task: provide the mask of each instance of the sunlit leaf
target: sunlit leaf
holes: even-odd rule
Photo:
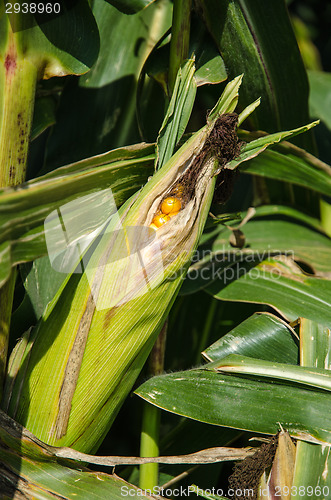
[[[175,148],[182,136],[185,130],[190,117],[196,94],[196,84],[194,78],[195,67],[192,59],[185,63],[178,73],[170,102],[157,139],[157,148],[156,167],[158,168],[168,161],[173,154]]]
[[[323,278],[311,278],[302,274],[289,263],[282,263],[273,259],[269,259],[248,270],[249,266],[240,263],[232,269],[232,273],[217,278],[206,290],[215,297],[224,300],[263,303],[273,307],[288,319],[293,320],[299,317],[305,317],[327,325],[331,323],[331,315],[329,299],[331,291],[331,281]],[[290,293],[291,300],[287,299]]]
[[[315,190],[320,193],[330,195],[331,191],[331,167],[303,150],[295,147],[287,143],[283,143],[265,151],[261,155],[256,157],[241,165],[241,168],[243,172],[279,180],[286,181]]]
[[[315,390],[295,385],[289,382],[278,383],[274,380],[256,379],[218,373],[201,368],[153,377],[138,388],[135,393],[151,403],[170,412],[190,418],[215,425],[247,430],[259,433],[276,434],[280,423],[292,436],[311,442],[331,445],[331,430],[329,416],[331,408],[331,400],[327,391]],[[312,398],[315,404],[312,408]]]
[[[273,315],[268,314],[255,314],[240,324],[209,347],[203,353],[205,358],[210,361],[215,361],[223,358],[232,353],[237,353],[261,359],[296,364],[298,359],[298,348],[289,329],[283,322]]]

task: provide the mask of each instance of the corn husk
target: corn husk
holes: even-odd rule
[[[47,444],[72,447],[83,452],[93,452],[104,438],[125,398],[133,385],[166,318],[184,277],[192,255],[197,246],[208,214],[214,191],[218,162],[211,154],[201,163],[195,178],[194,193],[179,213],[155,232],[149,227],[161,201],[183,177],[203,149],[220,112],[232,112],[238,99],[239,77],[228,85],[222,97],[210,115],[207,125],[193,135],[149,181],[136,196],[131,199],[117,212],[110,210],[108,219],[101,217],[100,227],[95,229],[95,219],[89,224],[93,229],[83,245],[78,234],[77,239],[83,257],[78,271],[72,273],[61,293],[55,299],[33,332],[13,352],[9,376],[13,381],[7,412]],[[101,191],[99,201],[89,206],[86,200],[77,200],[72,211],[75,221],[80,209],[83,217],[93,209],[98,215],[103,204]],[[70,256],[64,267],[74,271],[77,256]],[[51,223],[54,230],[64,221],[54,219]]]

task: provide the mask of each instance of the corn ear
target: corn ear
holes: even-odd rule
[[[226,86],[224,94],[210,115],[206,126],[192,136],[149,181],[138,194],[131,199],[116,213],[112,212],[107,227],[103,226],[96,239],[83,251],[83,274],[72,273],[60,296],[56,298],[32,333],[22,358],[20,370],[11,388],[7,403],[8,413],[46,443],[59,446],[69,446],[84,452],[94,452],[103,439],[138,375],[162,326],[179,289],[193,253],[198,244],[209,210],[215,186],[215,172],[219,164],[212,154],[202,158],[195,176],[191,195],[179,213],[155,232],[149,227],[161,201],[192,167],[201,153],[221,111],[233,111],[237,99],[241,76]],[[84,213],[84,200],[78,200]]]

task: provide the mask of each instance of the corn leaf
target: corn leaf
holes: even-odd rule
[[[308,71],[308,75],[310,87],[309,105],[310,111],[310,116],[321,119],[329,129],[331,129],[330,110],[330,105],[329,107],[331,92],[331,74],[326,72],[318,71],[314,71],[310,70],[312,71]]]
[[[330,239],[324,234],[315,230],[323,231],[317,220],[289,207],[278,207],[274,205],[257,207],[252,218],[240,228],[245,238],[244,248],[234,248],[229,241],[233,231],[225,226],[219,225],[214,229],[205,232],[197,254],[203,257],[194,260],[190,267],[180,294],[190,294],[197,290],[205,288],[216,280],[232,276],[240,262],[253,265],[259,263],[267,257],[284,255],[300,263],[304,262],[319,276],[330,278],[329,257],[331,247]],[[279,215],[286,215],[294,218],[306,224],[310,224],[314,229],[310,229],[293,221],[279,220]],[[268,219],[255,220],[256,217],[268,216]],[[270,220],[270,216],[274,216],[274,220]],[[244,218],[247,213],[243,213]]]
[[[203,367],[195,369],[153,377],[138,388],[135,393],[152,404],[176,414],[211,424],[269,434],[276,434],[280,423],[292,436],[309,442],[331,445],[331,430],[329,417],[330,407],[330,398],[327,391],[315,390],[287,382],[278,383],[276,379],[271,380],[250,378],[212,372]]]
[[[297,127],[308,122],[309,118],[307,101],[309,92],[307,75],[301,59],[296,41],[285,4],[281,2],[265,2],[261,0],[246,0],[217,2],[212,0],[198,0],[201,16],[215,41],[223,58],[230,78],[242,72],[245,76],[240,98],[241,108],[248,105],[258,97],[261,97],[261,105],[252,118],[254,128],[271,132]],[[298,139],[300,144],[308,149],[313,147],[311,135],[307,134]]]
[[[242,164],[241,168],[243,172],[260,176],[289,182],[312,189],[318,192],[329,196],[331,192],[331,167],[305,151],[290,144],[284,142],[265,151],[260,155]],[[245,134],[246,138],[248,139],[249,135]]]
[[[217,361],[227,356],[232,353],[240,354],[260,359],[295,364],[298,359],[298,348],[287,325],[275,316],[268,314],[260,314],[256,313],[241,323],[206,349],[203,353],[204,358],[210,361]]]
[[[270,258],[260,263],[256,266],[248,270],[250,266],[240,263],[232,267],[231,273],[220,275],[216,281],[207,287],[206,291],[215,297],[224,300],[262,303],[267,304],[274,308],[289,320],[294,320],[300,317],[306,317],[326,325],[331,324],[331,314],[329,304],[329,298],[331,290],[331,281],[326,279],[306,276],[288,261],[282,262]],[[287,292],[291,290],[291,302],[287,298]]]
[[[31,131],[31,135],[30,140],[32,141],[40,135],[49,127],[55,124],[56,120],[55,113],[55,102],[52,98],[44,97],[35,100],[34,114]]]
[[[311,368],[291,365],[283,363],[272,362],[235,354],[230,354],[224,358],[216,361],[208,365],[207,369],[215,370],[228,373],[251,375],[276,379],[295,382],[301,385],[305,385],[329,391],[331,390],[331,375],[330,371],[322,368]]]
[[[24,14],[15,14],[13,9],[13,14],[2,15],[0,19],[0,45],[5,47],[11,38],[16,48],[18,60],[22,57],[37,68],[39,78],[49,78],[53,76],[63,76],[69,74],[79,74],[86,73],[94,63],[99,51],[99,36],[96,23],[92,14],[87,0],[78,0],[68,8],[64,2],[60,3],[61,11],[58,15],[41,18],[28,13]]]
[[[263,205],[254,208],[255,212],[254,217],[261,217],[266,216],[273,217],[276,219],[277,215],[284,215],[288,219],[293,219],[302,222],[306,225],[311,227],[323,233],[324,232],[323,228],[319,219],[299,210],[289,206],[285,205]],[[242,214],[245,215],[245,212]]]
[[[241,249],[234,249],[229,242],[229,237],[232,231],[223,227],[212,244],[212,252],[220,258],[222,253],[227,256],[230,261],[234,259],[235,255],[241,255],[244,261],[246,256],[256,254],[261,261],[265,257],[273,255],[279,255],[283,253],[297,261],[306,263],[312,268],[317,275],[323,275],[330,276],[330,269],[329,258],[331,250],[331,241],[326,235],[293,222],[281,220],[250,220],[240,228],[245,236],[245,246]]]

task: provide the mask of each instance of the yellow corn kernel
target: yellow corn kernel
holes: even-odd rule
[[[175,197],[166,197],[162,202],[161,206],[161,210],[163,214],[169,214],[177,213],[181,208],[181,203],[179,199]]]
[[[169,215],[165,214],[158,214],[153,218],[152,223],[154,225],[158,228],[162,226],[164,224],[170,220],[170,219]]]

